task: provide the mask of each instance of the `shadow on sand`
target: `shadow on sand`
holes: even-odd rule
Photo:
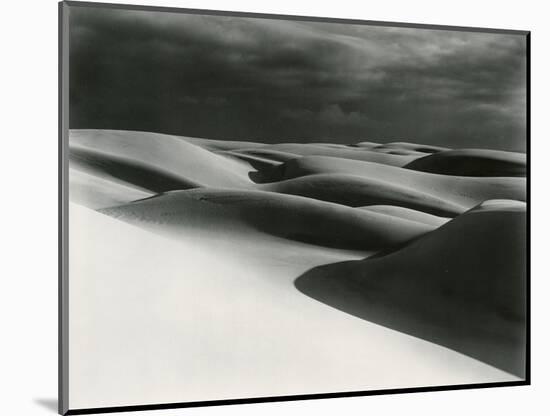
[[[525,229],[524,217],[519,213],[497,214],[479,213],[466,215],[419,239],[402,249],[385,255],[358,261],[348,261],[316,267],[306,272],[295,280],[295,286],[301,292],[319,301],[364,320],[444,346],[520,377],[525,378],[526,328],[526,276]],[[491,241],[487,241],[487,235],[492,235]]]

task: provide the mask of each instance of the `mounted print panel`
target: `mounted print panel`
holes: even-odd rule
[[[528,266],[528,102],[529,32],[476,29],[70,2],[60,3],[61,63],[61,234],[63,239],[61,268],[60,413],[145,409],[475,387],[529,384],[529,285]]]

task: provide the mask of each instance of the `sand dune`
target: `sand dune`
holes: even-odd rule
[[[248,187],[251,183],[248,174],[250,168],[249,164],[239,162],[213,153],[175,136],[149,133],[106,130],[72,130],[70,134],[69,145],[73,151],[86,152],[109,156],[111,160],[120,159],[131,162],[132,166],[138,166],[142,169],[147,169],[152,172],[159,171],[159,176],[168,173],[174,177],[205,186]],[[110,173],[117,172],[119,168],[114,168]],[[120,170],[127,171],[127,167],[121,167]]]
[[[313,199],[332,202],[353,207],[358,207],[368,205],[395,205],[399,207],[409,208],[435,215],[453,217],[465,211],[466,207],[440,197],[433,193],[428,193],[411,186],[406,186],[378,179],[372,179],[368,177],[333,173],[335,174],[315,174],[263,185],[261,189],[268,191],[293,195],[298,195]]]
[[[320,246],[376,252],[400,245],[434,229],[434,226],[378,213],[352,209],[341,205],[298,196],[280,194],[271,192],[204,189],[172,192],[129,204],[101,210],[101,212],[119,219],[133,223],[148,224],[151,228],[178,235],[181,228],[210,230],[222,233],[234,233],[261,232],[278,237],[312,244]]]
[[[403,157],[383,153],[358,150],[346,150],[319,145],[282,144],[249,146],[244,142],[232,142],[227,146],[235,150],[210,151],[205,149],[224,147],[216,141],[203,140],[147,133],[79,130],[71,133],[71,155],[74,167],[92,174],[155,193],[201,187],[256,189],[300,195],[353,206],[394,203],[376,196],[371,200],[366,199],[365,186],[372,188],[372,181],[384,182],[386,188],[399,189],[399,193],[427,195],[431,199],[445,202],[451,209],[425,211],[433,214],[447,216],[464,211],[485,200],[499,198],[525,200],[525,182],[524,178],[500,177],[470,177],[435,174],[391,166],[393,157]],[[313,179],[311,188],[304,187],[304,181],[299,185],[282,182],[276,186],[266,186],[265,182],[274,182],[314,174],[347,174],[367,178],[368,183],[361,187],[356,179],[346,188],[351,191],[347,196],[343,190],[335,192],[333,184],[331,192],[319,190],[319,179]],[[406,148],[423,149],[420,145],[401,143],[391,143],[383,146],[387,148]],[[445,158],[454,151],[444,151],[421,158],[425,160],[438,157]],[[320,156],[298,156],[307,152],[331,154],[339,154],[346,157]],[[359,154],[359,158],[376,160],[383,163],[351,159],[348,153]],[[398,206],[421,210],[421,205],[405,203]],[[188,139],[200,143],[202,147],[188,143]],[[341,183],[340,179],[335,179],[335,183]]]
[[[526,221],[525,204],[515,201],[498,201],[485,203],[460,216],[402,249],[385,256],[319,267],[306,273],[296,281],[297,289],[323,302],[356,316],[451,348],[522,377],[525,369],[526,264]]]
[[[411,143],[261,143],[204,139],[142,132],[103,130],[72,130],[69,137],[70,157],[70,235],[71,317],[71,357],[87,357],[71,363],[72,408],[174,402],[518,380],[524,376],[525,351],[526,179],[519,176],[522,155],[462,151]]]
[[[320,156],[308,156],[292,160],[279,166],[273,179],[286,179],[315,174],[331,173],[348,174],[376,180],[423,193],[446,201],[450,204],[462,206],[466,210],[488,199],[514,199],[523,201],[526,197],[525,178],[497,178],[452,176],[413,171],[407,169],[375,163]]]
[[[471,176],[494,176],[513,177],[526,175],[526,155],[519,153],[502,151],[483,149],[461,149],[457,150],[448,150],[424,157],[413,161],[404,167],[420,171],[450,175]]]
[[[155,193],[181,189],[190,189],[203,186],[203,185],[194,181],[190,180],[183,176],[175,174],[160,167],[154,167],[138,160],[109,154],[102,152],[79,147],[72,147],[69,152],[69,156],[72,166],[76,169],[84,171],[99,177],[104,177]]]

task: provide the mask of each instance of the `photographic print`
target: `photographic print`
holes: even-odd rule
[[[157,408],[455,388],[529,384],[528,166],[529,32],[480,29],[71,2],[60,2],[61,85],[61,261],[60,413]]]

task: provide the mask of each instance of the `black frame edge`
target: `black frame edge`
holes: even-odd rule
[[[182,408],[203,407],[209,407],[229,405],[264,403],[326,399],[360,397],[378,395],[420,393],[447,391],[467,390],[485,388],[505,387],[526,386],[531,384],[526,380],[519,381],[488,383],[456,385],[406,388],[364,391],[314,394],[285,396],[266,397],[239,399],[233,399],[205,401],[142,405],[119,406],[111,407],[93,408],[73,409],[68,411],[65,415],[79,415],[103,413],[176,409]]]
[[[62,294],[63,286],[62,278],[63,272],[63,237],[62,224],[63,220],[62,201],[62,181],[63,177],[62,160],[62,132],[63,128],[62,115],[62,83],[63,41],[63,2],[58,3],[58,414],[64,414],[63,373],[63,298]]]
[[[68,349],[68,312],[66,308],[68,304],[68,184],[67,146],[68,120],[68,47],[69,38],[68,29],[68,4],[62,0],[58,5],[58,32],[59,36],[58,43],[58,414],[65,415],[69,410]]]
[[[525,379],[530,385],[531,381],[531,32],[527,32],[525,36],[526,48],[526,162],[527,166],[526,185],[526,201],[527,205],[526,216],[527,237],[526,242],[527,261],[526,268],[526,334]]]

